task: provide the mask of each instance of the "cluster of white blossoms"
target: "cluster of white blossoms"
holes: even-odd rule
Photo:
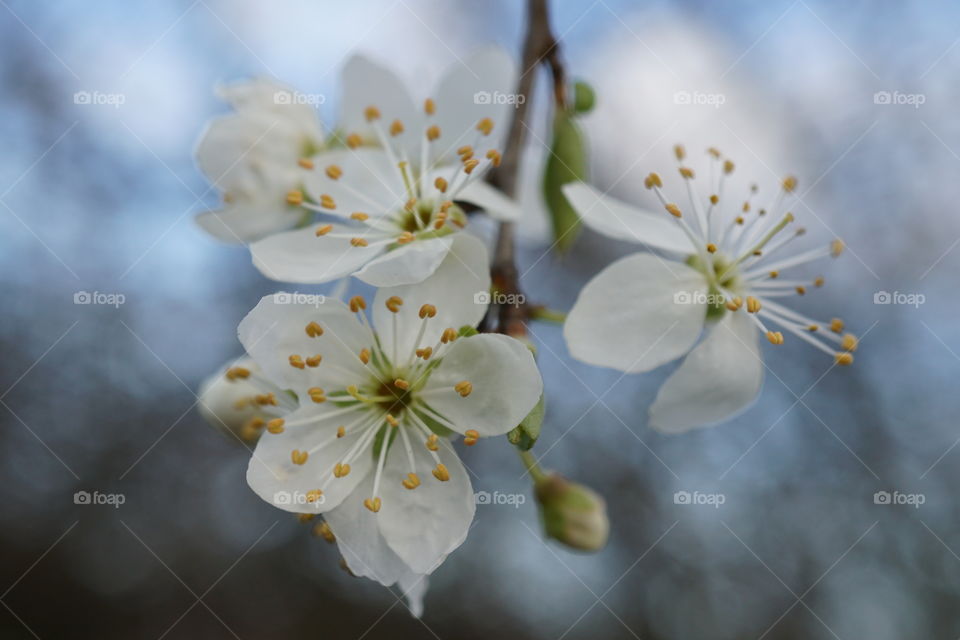
[[[758,330],[774,345],[784,344],[784,331],[831,355],[839,366],[852,364],[858,338],[843,333],[844,323],[838,317],[827,321],[811,319],[776,301],[780,298],[805,295],[809,289],[824,285],[823,276],[810,281],[784,278],[785,270],[843,252],[843,242],[835,239],[826,246],[783,257],[784,249],[806,233],[803,228],[792,228],[794,214],[784,210],[787,197],[796,189],[796,178],[787,176],[768,207],[757,206],[758,187],[752,186],[746,199],[733,202],[723,193],[725,178],[734,171],[734,163],[715,149],[709,149],[712,176],[706,197],[699,197],[694,187],[695,171],[684,163],[687,151],[679,144],[675,149],[680,174],[686,184],[688,205],[681,207],[663,193],[659,174],[649,173],[644,184],[655,193],[666,211],[660,214],[631,207],[580,183],[565,186],[565,194],[587,225],[601,233],[662,251],[666,258],[652,253],[633,254],[608,266],[584,287],[565,324],[565,336],[572,355],[585,362],[630,373],[645,372],[685,355],[683,363],[663,384],[650,411],[650,425],[665,432],[677,432],[726,420],[748,406],[761,389],[764,365],[757,341]]]

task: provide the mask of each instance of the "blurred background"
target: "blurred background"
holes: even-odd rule
[[[769,369],[759,402],[727,425],[665,438],[646,426],[646,411],[672,365],[637,377],[593,368],[570,359],[558,326],[533,325],[547,390],[548,419],[535,451],[545,464],[604,492],[613,526],[609,547],[597,555],[578,555],[541,539],[535,505],[481,505],[469,540],[433,575],[423,620],[413,620],[394,592],[341,571],[336,550],[252,494],[243,479],[250,452],[203,423],[194,393],[203,379],[240,350],[235,326],[260,297],[281,287],[257,274],[245,249],[221,245],[199,231],[192,216],[218,200],[194,165],[191,151],[206,121],[227,109],[212,94],[215,84],[257,75],[272,75],[302,91],[323,94],[322,116],[331,125],[337,112],[339,71],[348,55],[361,52],[392,64],[422,97],[444,69],[483,44],[498,43],[519,58],[524,3],[513,1],[374,0],[362,2],[175,0],[163,3],[1,0],[0,5],[0,268],[4,307],[0,323],[0,512],[0,635],[5,638],[488,638],[503,634],[518,638],[955,638],[960,636],[960,512],[954,494],[960,480],[956,382],[960,345],[957,315],[959,122],[960,6],[949,2],[906,2],[586,0],[551,3],[553,23],[569,72],[595,86],[599,105],[586,119],[596,186],[644,205],[643,175],[672,167],[671,145],[682,141],[696,160],[713,144],[737,161],[738,176],[772,190],[787,171],[801,179],[794,210],[814,244],[843,236],[850,250],[839,260],[811,268],[828,283],[793,307],[820,319],[839,315],[863,338],[854,367],[832,370],[830,358],[796,340],[764,351]],[[544,81],[534,103],[541,134],[530,136],[521,265],[529,297],[565,310],[591,275],[634,248],[586,231],[565,258],[551,254],[536,179],[548,119]],[[470,449],[464,460],[479,476],[475,489],[530,495],[521,466],[505,440]],[[122,496],[123,505],[74,504],[78,490]],[[675,504],[677,491],[723,496],[720,506]],[[114,304],[75,304],[80,292],[114,295]],[[875,305],[878,291],[914,295]],[[913,504],[876,504],[877,491]]]

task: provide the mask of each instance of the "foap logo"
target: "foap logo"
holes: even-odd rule
[[[319,307],[325,303],[325,296],[320,294],[309,294],[297,292],[278,292],[273,295],[274,304],[281,304],[286,305],[290,304],[305,305],[310,305]]]
[[[84,90],[74,93],[73,98],[74,104],[81,105],[101,105],[112,106],[117,109],[126,102],[126,96],[122,93],[106,93],[98,91],[88,91]]]
[[[525,304],[525,295],[520,293],[510,294],[499,292],[479,291],[474,294],[474,303],[480,305],[488,305],[513,306],[518,307]]]
[[[925,494],[916,494],[902,493],[896,490],[891,492],[885,491],[877,491],[873,497],[874,504],[881,505],[905,505],[912,506],[917,509],[926,502]]]
[[[919,93],[905,93],[895,90],[891,92],[883,90],[874,93],[873,100],[874,104],[881,105],[894,105],[911,106],[918,110],[921,105],[925,104],[926,98],[925,94]]]
[[[505,93],[498,91],[491,92],[487,91],[479,91],[474,94],[474,103],[480,105],[502,105],[500,104],[512,105],[516,108],[525,102],[526,97],[522,94]]]
[[[310,105],[317,106],[325,103],[325,95],[316,93],[308,93],[284,91],[275,91],[273,97],[274,104],[281,105]]]
[[[916,308],[925,303],[925,295],[920,293],[911,293],[895,291],[891,292],[881,290],[874,293],[873,298],[874,305],[902,305],[913,306]]]
[[[521,493],[502,493],[496,490],[492,493],[485,491],[479,491],[474,494],[475,503],[478,505],[499,505],[512,506],[518,509],[526,500],[526,496]]]
[[[108,293],[96,291],[92,292],[82,291],[74,292],[73,299],[75,305],[102,305],[113,306],[117,308],[125,303],[125,295],[121,293]]]
[[[723,105],[726,101],[725,95],[721,93],[711,93],[696,91],[690,91],[682,90],[674,93],[673,98],[674,105],[683,105],[710,106],[714,108],[718,108]]]
[[[673,298],[674,304],[682,305],[699,304],[703,304],[713,306],[717,306],[727,303],[724,294],[710,293],[699,291],[678,291],[674,293]]]
[[[102,493],[98,491],[89,492],[84,490],[81,490],[74,493],[73,499],[75,504],[80,505],[108,505],[118,509],[125,502],[125,495],[121,493]]]
[[[273,503],[276,505],[297,505],[317,509],[325,503],[325,495],[320,490],[308,491],[310,492],[292,491],[278,491],[273,494]]]
[[[698,491],[691,492],[682,490],[674,493],[673,499],[674,504],[681,505],[713,506],[714,508],[718,508],[726,502],[725,494],[719,493],[705,493]]]

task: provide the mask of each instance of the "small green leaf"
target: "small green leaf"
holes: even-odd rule
[[[546,204],[550,214],[558,250],[562,252],[568,249],[577,237],[580,225],[580,217],[562,194],[562,186],[570,182],[587,180],[587,160],[585,144],[582,132],[575,121],[575,115],[564,110],[555,116],[551,149],[545,168],[543,180],[543,191]]]
[[[469,325],[464,325],[459,329],[458,334],[459,337],[470,337],[476,335],[479,333],[476,328]]]
[[[577,81],[574,86],[574,95],[573,110],[579,114],[585,114],[592,110],[595,105],[595,93],[592,87],[584,81]]]
[[[507,433],[507,437],[509,441],[523,451],[526,451],[533,447],[540,434],[545,412],[545,396],[541,395],[540,399],[536,405],[517,427]]]

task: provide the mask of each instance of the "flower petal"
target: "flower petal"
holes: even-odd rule
[[[363,500],[371,495],[373,484],[373,473],[368,475],[355,491],[336,508],[326,514],[325,518],[336,538],[339,549],[351,572],[355,575],[372,579],[386,586],[390,586],[402,578],[406,579],[410,570],[388,545],[380,532],[378,524],[378,514],[372,513],[363,506]]]
[[[335,209],[324,209],[327,213],[345,218],[358,211],[375,218],[400,210],[407,199],[405,187],[399,169],[384,150],[373,148],[331,150],[313,157],[315,169],[305,172],[303,180],[304,188],[313,200],[319,203],[324,195],[328,196],[334,201]],[[331,175],[327,170],[336,166],[340,171]]]
[[[263,275],[273,280],[309,284],[325,283],[350,275],[381,254],[386,249],[384,244],[360,247],[351,245],[351,239],[340,234],[354,234],[373,244],[384,235],[367,227],[356,227],[333,224],[333,229],[328,235],[316,236],[316,226],[276,234],[253,243],[250,247],[253,263]]]
[[[429,587],[429,577],[424,574],[420,574],[410,571],[401,576],[397,583],[401,591],[407,600],[407,604],[412,616],[419,619],[423,613],[423,599]]]
[[[564,185],[563,192],[570,203],[579,214],[587,226],[598,232],[613,238],[642,244],[649,247],[691,255],[695,250],[690,241],[679,226],[670,217],[667,212],[657,213],[635,208],[616,199],[605,195],[585,183],[576,182]]]
[[[650,411],[650,426],[664,432],[677,433],[696,427],[727,420],[746,408],[758,394],[763,381],[763,365],[757,342],[757,330],[745,311],[726,314],[701,343],[691,351],[682,364],[663,384]]]
[[[279,434],[265,433],[259,440],[247,470],[247,483],[265,501],[283,510],[298,513],[323,513],[335,508],[361,483],[375,465],[368,451],[363,451],[350,463],[352,471],[346,476],[334,479],[333,470],[360,436],[355,428],[339,439],[336,435],[338,425],[360,419],[361,410],[351,414],[334,416],[316,424],[292,425]],[[333,412],[336,408],[319,409],[314,406],[305,406],[285,417],[288,422]],[[306,461],[303,465],[293,464],[291,455],[294,450],[310,452]],[[324,493],[311,503],[307,498],[310,492],[322,488]]]
[[[589,364],[608,367],[630,373],[647,371],[679,357],[691,348],[700,334],[705,320],[707,283],[702,275],[684,264],[665,260],[650,254],[641,253],[626,257],[610,265],[588,282],[581,292],[564,325],[564,335],[572,356]]]
[[[418,284],[379,289],[374,300],[372,319],[387,354],[394,354],[394,345],[401,361],[413,354],[414,344],[422,323],[417,311],[425,304],[433,304],[437,310],[437,315],[429,320],[420,346],[435,346],[445,328],[459,329],[464,326],[476,326],[485,314],[490,283],[488,256],[486,248],[479,239],[462,232],[454,234],[452,244],[443,261],[431,276]],[[392,296],[398,296],[405,302],[396,316],[386,308],[385,302]],[[395,341],[393,327],[394,321],[397,327]]]
[[[506,335],[482,334],[457,340],[444,356],[441,363],[432,374],[423,392],[429,405],[454,425],[461,434],[472,428],[484,436],[500,435],[516,427],[538,402],[543,389],[541,376],[531,352],[523,343]],[[465,398],[453,389],[455,385],[465,380],[471,383],[472,391]]]
[[[450,67],[437,86],[434,97],[437,111],[432,121],[440,126],[442,135],[434,144],[438,157],[447,156],[463,144],[474,144],[477,137],[476,125],[483,118],[491,118],[494,122],[493,134],[483,138],[476,151],[485,153],[490,148],[502,150],[502,141],[507,133],[515,106],[509,99],[516,91],[517,69],[511,57],[500,47],[485,47]]]
[[[475,512],[475,503],[472,487],[467,473],[455,452],[446,444],[437,453],[449,473],[449,481],[441,482],[429,471],[435,464],[424,447],[414,447],[421,485],[410,491],[400,484],[410,470],[408,459],[397,440],[389,453],[381,482],[382,506],[376,516],[381,533],[389,546],[412,571],[428,575],[455,549],[465,540]]]
[[[500,190],[481,180],[474,180],[459,191],[456,197],[458,201],[468,202],[481,208],[489,215],[496,220],[503,221],[514,221],[520,219],[521,211],[519,204],[505,195]]]
[[[243,438],[245,434],[243,428],[249,419],[263,415],[260,406],[243,401],[251,396],[261,392],[258,386],[248,379],[228,379],[225,374],[232,367],[242,367],[257,373],[260,369],[250,357],[231,359],[202,382],[198,392],[198,409],[210,425],[226,433],[232,433],[236,437]],[[256,434],[248,439],[253,440]]]
[[[377,287],[389,287],[419,283],[435,272],[446,256],[453,241],[451,236],[412,242],[389,251],[372,260],[354,274],[358,279]]]
[[[241,200],[226,204],[222,209],[203,212],[197,215],[196,221],[199,226],[219,240],[235,244],[253,241],[270,234],[292,228],[302,217],[304,211],[287,205],[281,196],[274,200],[264,199],[260,201]]]
[[[304,298],[304,294],[281,293],[263,297],[258,304],[240,323],[238,333],[241,342],[263,371],[266,378],[281,388],[294,390],[301,398],[306,397],[308,388],[340,389],[367,379],[368,375],[358,356],[359,352],[373,344],[373,337],[343,303],[337,300],[317,296],[312,300]],[[303,359],[318,354],[323,358],[317,367],[304,366],[303,370],[290,365],[289,355],[300,355]],[[314,321],[324,330],[322,335],[313,338],[306,333],[306,326]]]

